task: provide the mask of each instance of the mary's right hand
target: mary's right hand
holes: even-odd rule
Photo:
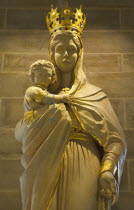
[[[111,199],[112,201],[112,205],[113,205],[118,201],[119,193],[119,188],[115,178],[114,178],[113,174],[109,171],[106,171],[101,174],[100,175],[99,180],[100,190],[100,194],[108,199]]]

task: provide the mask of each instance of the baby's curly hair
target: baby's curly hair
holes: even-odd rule
[[[33,83],[34,81],[34,71],[42,68],[43,67],[47,67],[52,69],[52,78],[55,74],[55,70],[54,66],[50,61],[46,60],[37,60],[37,61],[33,63],[30,67],[29,72],[28,74],[30,78],[32,81]]]

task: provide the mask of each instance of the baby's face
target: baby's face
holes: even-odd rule
[[[43,86],[48,87],[48,86],[51,82],[52,74],[52,69],[47,67],[42,67],[39,69],[35,70],[34,75],[34,82],[35,84],[39,84]]]

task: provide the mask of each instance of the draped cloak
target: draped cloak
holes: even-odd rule
[[[16,138],[22,142],[22,148],[23,154],[21,162],[24,168],[24,171],[20,179],[22,199],[23,206],[22,210],[42,210],[49,209],[49,205],[59,177],[62,166],[62,162],[64,155],[65,148],[69,139],[72,125],[71,122],[72,121],[69,112],[64,104],[55,104],[54,112],[51,104],[46,108],[44,107],[44,113],[36,119],[28,126],[26,124],[24,119],[21,120],[16,127]],[[117,181],[119,184],[122,172],[124,160],[126,155],[126,146],[123,133],[118,120],[106,95],[101,88],[92,85],[87,82],[82,83],[82,69],[80,70],[82,61],[81,57],[77,64],[77,69],[75,74],[80,74],[76,76],[79,81],[75,81],[70,93],[72,97],[72,102],[68,105],[71,112],[73,112],[75,117],[82,127],[82,132],[86,133],[94,137],[94,140],[102,147],[105,152],[113,152],[117,157],[118,165],[116,175]],[[52,115],[56,120],[52,122],[50,119]],[[104,209],[102,206],[100,209]]]

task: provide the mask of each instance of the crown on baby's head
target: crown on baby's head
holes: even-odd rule
[[[79,36],[81,36],[84,28],[84,26],[86,23],[86,17],[84,13],[82,13],[82,9],[80,5],[80,9],[77,9],[76,7],[76,12],[73,12],[69,7],[63,8],[61,12],[57,12],[57,8],[55,9],[53,9],[53,5],[51,9],[51,10],[46,17],[46,21],[48,29],[51,35],[54,33],[58,33],[62,31],[70,31],[75,33]]]

